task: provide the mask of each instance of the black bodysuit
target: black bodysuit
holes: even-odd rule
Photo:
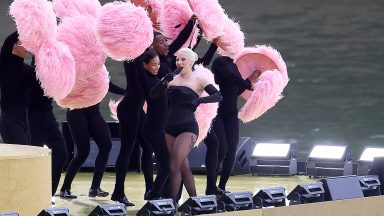
[[[250,90],[252,86],[250,81],[242,79],[237,67],[232,58],[221,56],[214,60],[212,67],[212,72],[214,73],[216,82],[220,88],[220,92],[223,98],[219,105],[218,113],[213,123],[213,127],[212,127],[214,134],[210,133],[205,141],[207,144],[211,142],[215,142],[216,137],[219,142],[218,165],[222,164],[222,170],[219,184],[219,188],[225,190],[225,187],[231,173],[235,160],[235,156],[239,138],[239,121],[237,115],[238,112],[237,107],[237,97],[246,89]],[[216,177],[212,177],[212,180],[209,186],[212,190],[212,186],[216,181]]]
[[[199,98],[199,95],[193,90],[185,86],[169,86],[168,91],[167,89],[167,94],[169,98],[170,104],[169,110],[167,118],[166,133],[167,133],[175,137],[184,132],[190,132],[198,136],[199,130],[197,122],[195,117],[194,110],[190,105],[192,100]]]

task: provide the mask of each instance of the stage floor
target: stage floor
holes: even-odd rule
[[[92,173],[88,173],[80,172],[76,177],[72,185],[72,192],[79,196],[77,199],[62,199],[58,196],[55,197],[56,207],[65,207],[70,209],[70,215],[79,216],[87,216],[97,205],[114,204],[115,202],[111,201],[109,196],[105,198],[90,198],[87,196],[90,185],[91,185]],[[315,181],[319,180],[305,176],[270,177],[261,176],[243,175],[231,176],[226,189],[233,192],[238,191],[250,191],[254,194],[262,188],[281,186],[285,187],[288,193],[299,184],[309,182]],[[145,203],[143,199],[145,189],[144,178],[142,174],[133,172],[128,172],[125,183],[125,192],[129,200],[135,203],[136,206],[127,208],[128,215],[135,215],[136,213]],[[113,191],[115,178],[115,174],[111,172],[106,172],[102,181],[101,188],[111,193]],[[196,188],[198,195],[203,195],[205,190],[206,180],[206,175],[195,175]],[[179,203],[183,203],[188,197],[187,193],[184,189],[182,199]],[[59,189],[65,176],[63,173],[59,187]]]

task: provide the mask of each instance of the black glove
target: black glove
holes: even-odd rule
[[[211,84],[209,84],[203,89],[210,95],[205,97],[201,97],[197,99],[196,99],[198,104],[205,103],[210,103],[221,102],[223,100],[222,96],[218,90]]]
[[[162,81],[165,81],[162,83],[168,83],[174,79],[175,74],[173,73],[169,73],[167,74],[163,77]]]

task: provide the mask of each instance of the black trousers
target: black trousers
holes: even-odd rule
[[[77,153],[70,163],[61,190],[69,189],[71,188],[71,184],[76,174],[89,155],[90,147],[90,135],[94,138],[99,150],[96,158],[93,178],[91,188],[95,189],[100,187],[102,177],[105,170],[112,145],[111,135],[107,124],[101,115],[98,104],[87,108],[78,109],[67,111],[66,116],[71,133],[73,139],[77,148]]]
[[[117,116],[119,120],[120,134],[121,142],[121,146],[120,151],[117,158],[115,166],[116,178],[115,187],[112,195],[115,197],[120,198],[125,196],[124,185],[126,174],[129,164],[130,159],[134,148],[137,143],[141,145],[143,151],[142,156],[142,168],[145,176],[146,186],[146,190],[152,188],[153,181],[152,162],[152,150],[146,142],[141,136],[143,120],[143,112],[142,107],[138,106],[130,101],[126,100],[122,100],[119,104],[117,108]]]
[[[54,195],[56,191],[61,177],[61,173],[66,162],[68,154],[64,139],[61,131],[54,115],[53,110],[47,110],[43,111],[39,110],[28,110],[28,119],[30,131],[30,144],[33,146],[39,146],[41,147],[45,145],[51,149],[52,153],[52,195]]]
[[[206,192],[213,191],[215,191],[216,187],[217,173],[218,164],[218,160],[219,142],[217,137],[213,128],[211,128],[211,129],[204,140],[205,145],[206,143],[207,150],[205,158],[206,173],[207,177]]]
[[[221,189],[225,190],[226,184],[232,171],[234,165],[237,147],[239,139],[239,120],[237,116],[237,112],[227,113],[223,114],[219,113],[213,123],[213,129],[216,135],[219,142],[218,163],[218,168],[222,163],[222,168],[219,186]]]
[[[0,132],[2,137],[3,143],[12,144],[28,145],[29,143],[28,137],[29,137],[28,133],[27,114],[26,109],[10,109],[6,110],[1,110],[0,123]]]
[[[156,176],[152,191],[159,196],[169,176],[169,160],[170,158],[167,146],[165,140],[165,134],[164,130],[160,127],[154,127],[151,122],[145,122],[143,130],[143,134],[148,143],[152,148],[158,163],[157,175]]]

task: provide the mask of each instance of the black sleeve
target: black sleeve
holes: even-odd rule
[[[169,82],[173,80],[174,76],[176,76],[179,71],[180,73],[180,70],[175,70],[174,72],[166,74],[157,84],[150,89],[149,93],[149,97],[152,98],[156,98],[162,94],[163,94],[168,85]]]
[[[211,84],[208,84],[204,89],[209,95],[209,96],[197,98],[198,104],[205,103],[214,103],[219,102],[223,100],[222,96],[218,90]]]
[[[170,45],[169,48],[168,56],[173,56],[183,45],[188,39],[193,29],[194,25],[194,20],[190,19],[178,36]]]
[[[251,82],[245,80],[241,77],[237,67],[234,63],[228,64],[225,63],[225,61],[218,61],[220,62],[216,62],[216,65],[212,68],[215,68],[215,73],[219,73],[220,77],[222,77],[227,80],[227,81],[236,83],[240,88],[244,88],[250,90],[251,90],[252,86]]]
[[[202,62],[203,66],[206,66],[210,64],[215,53],[218,47],[217,46],[215,43],[211,43],[209,48],[203,57],[198,59],[195,63],[196,64],[201,64]]]
[[[150,89],[149,93],[149,97],[152,98],[156,98],[163,94],[165,90],[167,87],[168,82],[165,82],[163,81],[164,77],[162,80],[158,82],[155,86]]]
[[[238,91],[238,95],[241,95],[246,89],[251,90],[242,86],[239,86]],[[247,88],[249,85],[252,86],[252,82],[249,80],[247,79],[245,80],[248,84]]]
[[[109,87],[108,91],[114,94],[120,95],[124,95],[125,93],[125,89],[122,88],[118,86],[111,81],[109,83]]]
[[[196,49],[201,40],[202,36],[202,31],[199,25],[197,23],[197,26],[196,26],[198,30],[198,34],[196,44],[190,49],[195,50]]]

